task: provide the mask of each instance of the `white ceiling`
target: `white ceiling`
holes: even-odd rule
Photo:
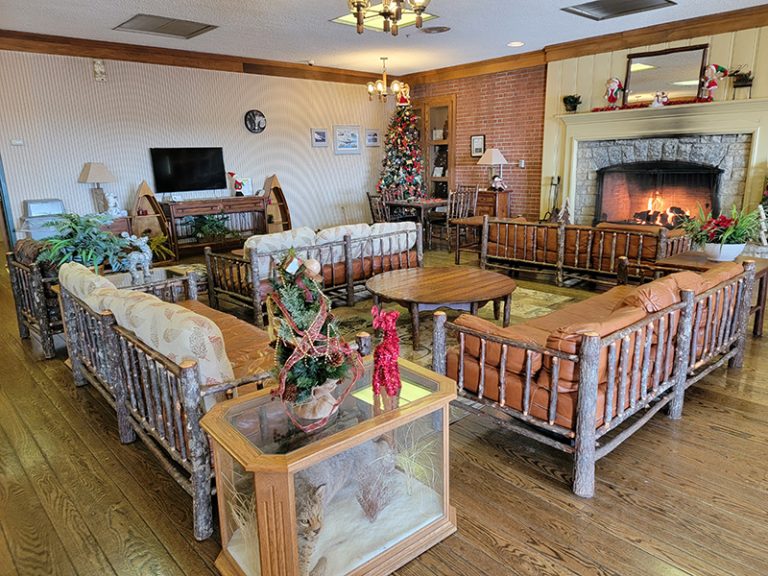
[[[765,0],[679,0],[676,6],[600,22],[596,22],[563,12],[559,9],[585,0],[433,0],[428,11],[440,17],[426,24],[452,27],[449,33],[428,36],[412,27],[403,29],[397,38],[368,30],[360,37],[353,28],[329,22],[347,11],[347,0],[0,0],[0,29],[21,31],[295,62],[313,60],[316,65],[372,71],[380,70],[379,56],[389,56],[389,70],[394,74],[403,74],[536,50],[552,44],[764,4]],[[218,29],[189,40],[168,38],[111,30],[138,12],[198,21],[216,25]],[[521,48],[510,48],[505,45],[512,40],[522,40],[527,44]]]

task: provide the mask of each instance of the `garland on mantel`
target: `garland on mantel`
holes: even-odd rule
[[[617,107],[597,107],[592,109],[591,112],[601,112],[619,110],[624,110],[649,108],[649,105],[645,103],[637,103],[633,104],[628,104]],[[670,101],[663,107],[679,105],[702,103],[711,103],[713,100],[706,98],[696,97],[694,98],[689,98]]]

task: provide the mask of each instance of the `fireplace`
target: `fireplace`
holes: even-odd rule
[[[597,169],[597,192],[594,224],[603,221],[615,223],[655,224],[673,228],[681,224],[688,215],[697,214],[700,206],[704,213],[718,214],[720,209],[718,191],[722,169],[713,166],[680,161],[655,161],[620,164]]]

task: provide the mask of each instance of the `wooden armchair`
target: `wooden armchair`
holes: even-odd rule
[[[447,211],[443,213],[430,213],[427,223],[429,228],[427,229],[429,250],[432,248],[432,240],[436,233],[442,239],[447,240],[447,250],[451,250],[452,233],[454,228],[453,221],[457,219],[469,217],[471,215],[477,200],[477,188],[469,190],[459,190],[449,193]],[[456,238],[457,244],[460,238]]]

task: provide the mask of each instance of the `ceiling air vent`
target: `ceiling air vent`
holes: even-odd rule
[[[114,28],[114,30],[143,33],[155,35],[167,36],[177,38],[190,39],[217,28],[217,26],[196,22],[165,17],[143,14],[138,14]]]
[[[671,0],[598,0],[563,8],[562,10],[579,16],[598,21],[624,16],[637,13],[676,5],[676,2]]]

